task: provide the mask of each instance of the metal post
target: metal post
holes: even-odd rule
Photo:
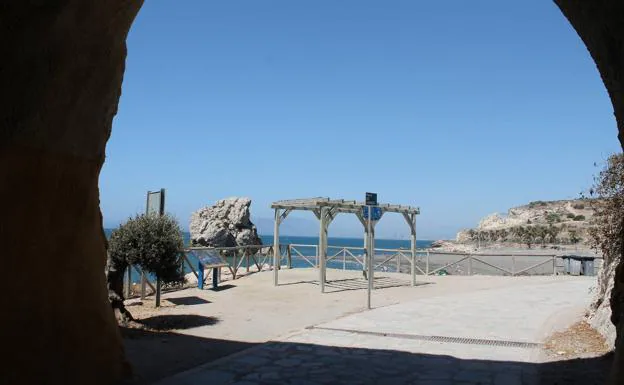
[[[250,265],[249,266],[250,257],[247,249],[245,249],[244,252],[243,258],[246,258],[246,273],[249,273]]]
[[[327,210],[325,206],[321,208],[320,223],[319,246],[318,250],[319,268],[319,280],[322,294],[324,293],[325,287],[325,260],[324,256],[326,249],[325,245],[326,231],[326,214]]]
[[[556,265],[556,261],[557,257],[555,256],[553,256],[553,276],[556,276],[557,274]]]
[[[273,252],[273,259],[274,281],[274,286],[278,286],[278,267],[280,262],[279,253],[280,255],[279,238],[279,233],[280,219],[281,221],[280,214],[280,209],[275,209],[274,235]]]
[[[429,275],[429,250],[427,250],[426,253],[426,275]]]
[[[516,264],[515,256],[512,256],[512,276],[515,276]]]
[[[203,290],[204,280],[204,266],[201,261],[198,261],[198,266],[197,270],[198,276],[198,288],[201,290]]]
[[[366,276],[368,268],[368,262],[367,262],[369,253],[368,255],[369,245],[368,247],[369,241],[369,236],[368,225],[365,225],[365,229],[364,230],[365,234],[364,239],[364,247],[365,253],[366,251],[365,257],[362,258],[364,266],[363,267],[363,271],[365,276]]]
[[[472,276],[471,275],[473,274],[472,269],[473,262],[472,257],[471,255],[468,255],[468,261],[469,265],[468,266],[468,275]]]
[[[346,270],[346,250],[347,249],[343,248],[343,271]]]
[[[219,272],[220,268],[214,267],[212,269],[212,287],[215,291],[218,287],[219,277]]]
[[[287,268],[290,269],[292,268],[292,255],[291,246],[289,243],[287,246]]]
[[[373,274],[374,258],[374,238],[372,235],[372,207],[368,206],[367,230],[368,236],[368,250],[367,254],[368,264],[368,279],[367,302],[367,308],[371,310],[371,293],[373,289],[373,282],[374,278]]]

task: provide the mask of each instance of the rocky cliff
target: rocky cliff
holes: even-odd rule
[[[535,244],[586,244],[588,240],[587,232],[594,214],[593,204],[597,202],[588,200],[560,200],[558,201],[538,201],[509,209],[506,214],[494,213],[482,219],[476,228],[463,230],[458,233],[456,239],[459,243],[482,242],[501,242]]]

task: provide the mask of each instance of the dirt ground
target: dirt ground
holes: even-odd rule
[[[603,337],[585,321],[579,321],[565,330],[553,333],[546,341],[544,345],[544,356],[547,362],[540,370],[541,384],[592,385],[604,385],[607,380],[607,376],[611,366],[613,357]]]

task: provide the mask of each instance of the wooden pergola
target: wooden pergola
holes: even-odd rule
[[[392,212],[402,214],[410,228],[411,252],[411,283],[413,287],[416,282],[416,216],[421,213],[419,208],[409,206],[385,204],[380,204],[373,206],[367,206],[365,202],[349,201],[343,199],[335,200],[319,197],[315,198],[275,201],[271,206],[275,211],[274,234],[274,278],[274,286],[278,285],[279,264],[281,258],[279,246],[279,227],[283,220],[294,210],[312,211],[320,222],[319,243],[318,249],[319,265],[319,277],[321,292],[325,292],[328,227],[339,213],[350,213],[355,214],[362,224],[364,228],[365,237],[364,244],[367,251],[367,266],[374,266],[374,226],[377,221],[370,221],[365,217],[364,210],[372,213],[375,209],[379,218],[386,212]],[[368,273],[369,287],[372,286],[373,279],[372,274]]]

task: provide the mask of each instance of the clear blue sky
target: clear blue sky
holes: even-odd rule
[[[255,218],[272,218],[270,204],[273,200],[319,196],[361,200],[366,191],[379,192],[380,201],[420,206],[419,239],[452,237],[459,228],[475,225],[482,216],[534,200],[574,198],[591,184],[596,162],[619,150],[611,105],[591,57],[552,1],[438,1],[298,0],[165,1],[147,0],[130,33],[122,96],[100,181],[105,226],[110,227],[145,208],[145,191],[166,187],[168,211],[176,215],[186,229],[190,212],[227,196],[250,196]],[[407,234],[402,218],[389,216],[380,221],[378,235],[384,237]],[[329,235],[360,235],[356,219],[345,217],[334,222]],[[311,213],[299,215],[312,221]]]

